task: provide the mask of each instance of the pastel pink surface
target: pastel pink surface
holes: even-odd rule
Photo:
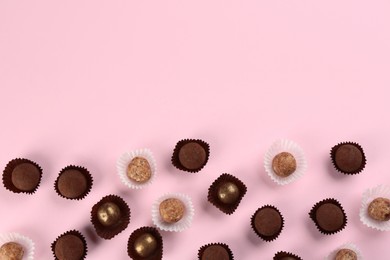
[[[238,260],[270,259],[279,250],[291,251],[306,259],[321,259],[340,245],[350,241],[358,246],[366,259],[387,260],[390,233],[379,232],[364,226],[359,220],[360,195],[368,188],[381,184],[390,184],[388,161],[390,154],[389,88],[390,48],[390,1],[193,1],[6,1],[0,1],[0,112],[2,120],[0,134],[0,164],[2,168],[14,157],[26,157],[39,163],[44,170],[41,186],[33,196],[14,194],[0,187],[1,232],[17,232],[32,238],[36,244],[36,259],[51,259],[50,244],[57,236],[70,229],[78,229],[86,235],[89,247],[88,259],[127,259],[126,242],[132,231],[144,225],[151,225],[151,206],[154,200],[168,192],[186,193],[192,198],[196,212],[191,228],[181,233],[162,232],[164,243],[164,259],[195,259],[200,246],[213,242],[227,243]],[[288,186],[278,186],[269,179],[263,168],[263,156],[270,145],[278,138],[294,139],[303,149],[307,157],[308,169],[305,176]],[[126,230],[110,241],[96,240],[89,220],[91,206],[110,193],[122,196],[131,208],[131,222]],[[146,147],[150,149],[156,158],[158,175],[153,185],[142,190],[130,190],[120,182],[115,165],[117,159],[123,152]],[[230,216],[223,214],[207,202],[207,188],[223,172],[235,175],[248,185],[248,191],[236,212]],[[182,138],[201,138],[210,143],[211,157],[205,168],[197,174],[182,173],[171,165],[170,158],[175,143]],[[68,201],[55,194],[53,184],[60,170],[68,164],[81,165],[89,169],[94,178],[94,186],[90,194],[82,201]],[[333,236],[320,235],[307,215],[313,204],[327,197],[337,198],[344,206],[349,219],[346,229]],[[328,150],[340,141],[355,141],[361,144],[367,155],[367,167],[358,176],[343,176],[332,169]],[[285,219],[285,227],[278,239],[270,243],[262,242],[250,228],[249,219],[257,208],[267,203],[279,207]]]

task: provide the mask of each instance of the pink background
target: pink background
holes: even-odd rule
[[[164,240],[164,259],[195,259],[200,246],[212,242],[227,242],[238,260],[271,259],[278,250],[292,251],[307,260],[321,259],[344,242],[353,242],[361,249],[366,259],[388,259],[389,233],[375,231],[364,226],[359,220],[358,214],[362,192],[381,183],[390,185],[389,161],[390,149],[389,93],[390,79],[390,1],[331,0],[325,1],[98,1],[22,1],[0,0],[0,164],[2,168],[14,157],[26,157],[39,163],[45,169],[41,185],[34,195],[13,194],[0,185],[1,232],[19,232],[32,238],[36,244],[36,259],[51,259],[50,243],[60,234],[70,229],[79,229],[87,236],[89,249],[87,259],[127,259],[126,242],[132,231],[144,225],[151,225],[151,203],[164,193],[172,191],[185,193],[192,197],[196,212],[192,227],[181,233],[162,232]],[[281,187],[272,182],[264,172],[263,156],[269,146],[279,137],[296,141],[305,151],[309,166],[305,176],[295,183]],[[111,240],[93,240],[90,221],[90,208],[102,197],[110,193],[122,196],[131,207],[131,223],[125,231]],[[124,151],[147,147],[154,153],[158,166],[158,176],[152,186],[140,191],[127,189],[120,181],[115,168],[116,160]],[[224,171],[235,175],[247,184],[248,192],[236,212],[229,217],[206,202],[207,188]],[[190,174],[174,169],[169,160],[176,142],[183,138],[202,138],[211,145],[211,157],[205,168],[198,174]],[[53,185],[59,171],[70,163],[87,167],[95,178],[92,191],[83,201],[68,201],[56,195]],[[313,204],[327,197],[337,198],[344,206],[350,221],[345,230],[333,236],[320,235],[307,215]],[[349,140],[359,142],[366,152],[368,162],[363,174],[346,178],[334,171],[330,163],[329,150],[336,143]],[[277,240],[267,243],[256,237],[249,224],[250,218],[257,208],[265,204],[275,204],[284,215],[286,226]]]

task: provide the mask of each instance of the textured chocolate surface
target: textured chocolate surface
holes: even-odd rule
[[[380,221],[389,221],[390,219],[390,200],[386,198],[378,197],[380,198],[376,198],[369,204],[368,209],[368,215],[373,219]]]
[[[84,258],[86,250],[86,247],[83,240],[78,236],[74,234],[65,234],[57,239],[54,246],[54,253],[57,259],[60,260],[80,260]]]
[[[152,174],[151,167],[147,159],[140,157],[136,157],[131,160],[131,161],[128,166],[127,171],[127,177],[131,180],[132,180],[138,183],[144,183],[148,181],[151,177]]]
[[[209,154],[209,145],[205,142],[201,140],[197,139],[186,139],[178,142],[175,147],[173,152],[172,159],[172,164],[177,168],[184,171],[193,172],[197,172],[201,170],[206,164],[208,160]]]
[[[365,166],[366,162],[365,155],[362,148],[359,144],[350,142],[344,142],[346,143],[341,143],[331,148],[331,157],[334,165],[337,170],[343,173],[348,174],[356,174],[363,170]]]
[[[218,245],[211,245],[205,249],[202,255],[201,260],[217,260],[215,259],[224,260],[228,260],[230,259],[228,251],[222,246]]]
[[[357,170],[361,167],[363,160],[363,156],[360,150],[355,146],[351,144],[344,144],[346,145],[341,145],[336,151],[335,156],[335,160],[338,167],[342,170],[346,172],[353,172]]]
[[[24,250],[23,246],[15,242],[9,242],[2,245],[1,244],[0,251],[0,259],[3,260],[22,260],[24,255]]]
[[[75,198],[79,197],[84,194],[87,190],[88,188],[87,179],[85,175],[81,172],[78,170],[74,169],[70,169],[62,172],[58,180],[58,189],[61,194],[65,197],[70,198]]]
[[[257,235],[259,235],[263,240],[270,241],[278,237],[281,232],[283,228],[283,219],[279,211],[274,207],[268,205],[258,209],[252,217],[251,221],[252,227]]]
[[[198,259],[201,260],[232,260],[234,259],[233,254],[229,247],[225,244],[221,243],[210,243],[212,244],[205,245],[200,248],[198,254]]]
[[[33,190],[38,186],[40,179],[40,171],[34,164],[28,163],[21,163],[14,168],[12,172],[12,182],[15,186],[17,188],[23,191],[29,191]]]
[[[159,206],[159,212],[161,217],[164,222],[170,223],[174,223],[180,221],[184,215],[185,211],[185,207],[184,203],[180,200],[175,198],[168,198],[161,202]]]
[[[347,249],[342,249],[338,251],[335,257],[335,260],[357,260],[357,255],[353,250]]]
[[[297,165],[296,161],[294,157],[291,153],[285,152],[284,152],[277,154],[273,159],[272,163],[272,167],[275,174],[281,177],[287,177],[294,173],[297,167]]]
[[[318,225],[324,229],[324,230],[332,232],[337,230],[341,228],[343,226],[344,220],[344,215],[340,207],[337,205],[330,203],[325,203],[318,208],[316,212],[316,218]]]
[[[323,233],[328,235],[333,234],[341,230],[346,226],[347,222],[347,217],[341,205],[337,200],[333,199],[325,199],[315,204],[309,214],[311,219],[313,220],[319,230]]]
[[[203,166],[205,164],[206,160],[206,151],[199,143],[195,142],[192,142],[185,144],[179,149],[179,153],[178,157],[180,162],[182,166],[190,170],[194,170],[199,168]]]

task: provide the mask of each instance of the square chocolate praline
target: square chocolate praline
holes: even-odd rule
[[[247,191],[246,185],[240,180],[234,176],[226,173],[224,173],[213,182],[209,188],[208,195],[208,201],[220,210],[226,214],[230,215],[236,210]],[[234,189],[237,189],[237,194],[232,200],[224,201],[222,200],[220,195],[221,189],[223,189],[225,185],[230,185],[228,184],[233,184]]]

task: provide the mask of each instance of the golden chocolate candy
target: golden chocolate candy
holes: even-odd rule
[[[107,202],[102,205],[99,208],[97,212],[97,216],[100,223],[105,226],[111,226],[117,223],[121,217],[121,213],[119,208],[116,204],[109,202]]]
[[[134,248],[138,255],[145,258],[151,256],[156,250],[157,246],[157,242],[154,236],[149,233],[146,233],[137,238],[134,244]]]
[[[296,161],[293,155],[287,152],[281,152],[274,157],[272,163],[272,167],[275,174],[281,177],[287,177],[293,173],[296,170],[297,166]]]
[[[357,260],[357,254],[353,251],[349,249],[342,249],[338,251],[335,257],[335,260]]]
[[[22,246],[19,244],[15,242],[10,242],[3,244],[0,248],[0,259],[3,260],[22,260],[24,254],[24,250]]]
[[[369,204],[368,209],[368,215],[372,218],[379,221],[389,221],[390,219],[390,199],[380,197],[375,199]]]
[[[128,166],[127,171],[127,175],[129,179],[139,183],[143,183],[147,181],[151,178],[151,174],[152,174],[150,165],[148,161],[144,158],[140,157],[136,157],[131,160],[131,161]]]
[[[236,202],[240,194],[240,192],[238,188],[234,183],[230,182],[226,182],[219,187],[218,192],[218,197],[220,201],[226,204],[230,204]]]
[[[168,223],[174,223],[179,221],[183,216],[185,211],[185,207],[183,202],[181,200],[174,198],[168,198],[161,202],[159,208],[160,215],[163,220],[164,221]]]

